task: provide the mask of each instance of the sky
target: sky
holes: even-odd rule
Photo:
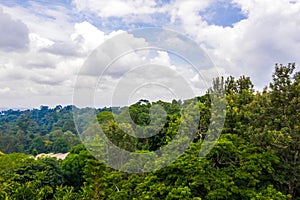
[[[0,108],[37,108],[44,104],[53,107],[57,105],[69,105],[74,103],[74,90],[81,88],[93,88],[96,93],[92,95],[82,92],[79,96],[86,96],[96,102],[99,107],[104,106],[128,104],[142,98],[147,98],[151,100],[177,98],[183,99],[190,96],[184,96],[185,92],[191,89],[191,94],[199,95],[206,89],[204,84],[200,84],[202,78],[179,55],[160,49],[136,51],[137,48],[151,45],[151,38],[145,39],[146,31],[139,35],[134,35],[133,30],[152,27],[173,31],[186,38],[185,43],[189,40],[194,41],[207,55],[214,65],[213,69],[221,76],[227,76],[232,75],[236,77],[243,75],[250,76],[257,90],[260,90],[271,81],[275,63],[286,64],[290,62],[296,62],[297,70],[300,62],[300,1],[276,0],[164,0],[114,0],[106,1],[84,0],[33,1],[25,0],[0,0]],[[102,63],[108,63],[105,56],[119,56],[122,50],[127,50],[132,53],[124,55],[118,60],[106,72]],[[177,47],[178,52],[185,55],[185,44],[170,36],[162,39],[163,44],[167,45],[168,39],[173,39],[170,44]],[[96,65],[91,55],[98,49],[100,53]],[[215,74],[208,69],[204,69],[203,74]],[[93,63],[94,69],[87,67],[88,63]],[[162,81],[154,84],[154,80]],[[105,74],[99,74],[99,70]],[[176,81],[182,83],[176,85]],[[130,84],[131,80],[135,85]]]

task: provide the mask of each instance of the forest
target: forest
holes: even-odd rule
[[[199,124],[194,137],[187,150],[171,164],[158,170],[147,172],[146,165],[142,166],[140,171],[136,173],[128,173],[112,169],[94,157],[79,137],[73,119],[73,112],[81,110],[73,106],[57,106],[53,109],[43,105],[38,109],[0,111],[0,199],[10,200],[39,199],[112,199],[116,200],[137,199],[192,199],[196,200],[205,199],[212,200],[216,199],[283,200],[300,200],[300,72],[295,72],[295,62],[285,65],[279,64],[275,65],[271,83],[261,91],[255,91],[251,78],[246,76],[234,77],[217,77],[212,88],[208,90],[206,94],[189,100],[174,100],[170,102],[141,100],[129,106],[129,112],[132,119],[136,124],[147,127],[146,131],[157,131],[148,126],[151,120],[149,114],[151,106],[158,105],[162,106],[167,113],[167,117],[163,127],[157,134],[150,137],[138,138],[129,135],[120,127],[116,120],[124,115],[127,109],[123,108],[102,108],[97,110],[96,120],[101,126],[104,133],[113,144],[132,152],[151,152],[168,145],[175,137],[181,123],[189,123],[183,121],[181,108],[190,105],[193,100],[197,102],[197,110],[200,114]],[[224,88],[226,103],[226,116],[224,126],[220,136],[212,150],[204,157],[199,157],[199,151],[207,134],[208,127],[211,122],[211,106],[210,91]],[[34,158],[38,153],[71,153],[63,160],[48,157]],[[132,129],[134,125],[128,123],[124,125],[127,131]],[[83,134],[90,134],[88,130],[84,130]]]

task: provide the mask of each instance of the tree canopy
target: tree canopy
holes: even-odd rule
[[[219,77],[215,79],[213,87],[205,95],[188,100],[174,100],[170,102],[150,102],[144,99],[128,107],[98,109],[95,122],[100,124],[104,133],[111,142],[119,147],[135,153],[146,153],[155,151],[171,143],[177,135],[181,123],[190,123],[180,111],[182,107],[191,105],[191,101],[196,101],[196,111],[200,113],[199,123],[193,139],[188,149],[177,159],[166,167],[150,172],[146,171],[153,163],[141,160],[126,160],[119,163],[124,169],[132,164],[139,165],[142,170],[132,174],[114,170],[95,158],[81,142],[77,135],[71,112],[72,106],[51,108],[43,106],[39,109],[21,111],[9,110],[0,113],[0,199],[138,199],[249,199],[253,200],[258,199],[295,200],[300,199],[300,161],[299,157],[300,145],[300,73],[295,71],[295,63],[290,63],[286,65],[275,65],[272,82],[261,92],[255,90],[250,77],[242,76],[238,78],[232,77]],[[210,92],[225,88],[226,108],[226,114],[225,123],[220,137],[211,151],[204,157],[200,157],[199,153],[205,138],[209,137],[207,132],[212,116]],[[64,160],[57,160],[53,158],[45,158],[33,159],[35,154],[48,152],[71,152]],[[90,136],[91,143],[97,146],[102,139],[87,130],[82,130],[86,137]],[[160,106],[166,112],[166,121],[160,121],[162,112],[151,113],[152,106]],[[155,162],[164,164],[167,158],[157,156]],[[152,136],[136,138],[134,134]],[[162,128],[158,129],[156,124],[163,124]]]

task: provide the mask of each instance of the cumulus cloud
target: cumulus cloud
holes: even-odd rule
[[[169,3],[165,1],[161,0],[121,0],[99,1],[87,0],[83,1],[79,0],[73,0],[73,4],[75,7],[77,12],[85,14],[89,19],[93,20],[97,19],[101,27],[108,30],[121,29],[125,28],[126,29],[138,28],[146,26],[163,26],[169,23],[170,16],[166,13],[168,12]]]
[[[297,54],[300,50],[300,40],[299,36],[300,18],[300,2],[289,3],[288,1],[249,1],[235,0],[231,2],[239,7],[244,12],[247,17],[236,23],[231,27],[225,27],[213,25],[209,25],[198,13],[205,8],[206,4],[202,6],[196,2],[190,3],[181,2],[182,6],[177,2],[172,12],[172,17],[173,21],[177,20],[184,31],[198,42],[207,52],[217,66],[225,69],[224,73],[237,76],[245,74],[251,77],[260,89],[270,81],[274,63],[279,62],[283,64],[294,61],[300,63],[300,59]]]
[[[70,103],[74,82],[77,72],[84,63],[89,66],[81,71],[85,80],[80,87],[87,88],[97,83],[99,75],[105,72],[100,94],[104,98],[119,82],[123,75],[132,78],[136,77],[137,83],[141,83],[153,76],[167,85],[166,80],[161,79],[165,73],[149,69],[133,71],[139,66],[164,65],[178,74],[195,90],[201,90],[211,76],[244,75],[250,76],[257,87],[261,88],[270,81],[274,63],[300,62],[299,51],[300,53],[300,2],[284,0],[256,0],[252,1],[236,0],[225,1],[224,6],[230,5],[243,13],[245,17],[229,26],[221,25],[208,21],[210,13],[204,13],[216,4],[222,7],[224,0],[204,0],[200,1],[188,0],[157,1],[153,0],[144,0],[140,1],[130,0],[95,1],[91,0],[73,0],[72,5],[60,6],[50,3],[46,5],[31,1],[24,7],[17,5],[8,7],[3,5],[0,15],[0,98],[8,105],[13,102],[31,105],[47,104],[51,105],[62,102]],[[133,35],[126,31],[132,27],[157,26],[170,28],[186,35],[196,41],[208,54],[217,67],[209,70],[200,65],[200,74],[196,73],[179,55],[186,55],[192,63],[197,63],[200,59],[186,41],[169,35],[155,35],[162,39],[153,45],[160,46],[161,42],[169,48],[176,48],[178,55],[162,50],[134,50],[139,47],[146,46],[150,42],[140,37],[148,31],[141,32],[141,35]],[[133,100],[146,91],[159,91],[157,87],[149,86],[132,96]],[[101,48],[94,52],[94,58],[85,63],[89,55],[102,43]],[[118,57],[106,71],[105,68],[112,59]],[[123,51],[129,52],[119,57]],[[114,40],[108,40],[116,35]],[[124,82],[124,86],[131,85]]]
[[[134,0],[120,0],[102,1],[84,0],[86,1],[79,0],[75,0],[73,1],[78,11],[89,11],[93,12],[102,17],[121,17],[129,15],[138,14],[150,14],[158,12],[157,7],[157,2],[154,0],[142,0],[138,1]]]
[[[131,67],[142,64],[142,57],[140,52],[135,52],[136,49],[143,47],[147,45],[146,41],[142,38],[136,38],[132,35],[125,32],[121,34],[116,35],[112,40],[107,40],[93,52],[88,59],[86,63],[82,73],[85,74],[99,77],[103,73],[118,76],[122,75],[124,72],[128,71]],[[123,55],[125,51],[129,53],[127,54]],[[109,63],[111,65],[108,67]]]
[[[10,92],[10,88],[8,87],[4,87],[6,88],[0,88],[0,94],[4,94]]]
[[[169,56],[167,52],[163,51],[157,51],[158,55],[157,57],[150,59],[150,61],[152,64],[156,64],[168,66],[171,66],[171,61]]]
[[[1,102],[1,106],[8,107],[38,107],[42,104],[55,105],[61,103],[66,104],[70,104],[72,97],[73,86],[77,71],[82,64],[84,59],[81,54],[81,43],[76,40],[72,40],[72,34],[76,33],[73,22],[67,22],[63,19],[64,13],[58,14],[57,11],[44,10],[47,16],[41,15],[37,15],[32,10],[19,7],[3,7],[4,12],[8,14],[4,17],[11,16],[10,21],[19,23],[22,18],[22,23],[26,24],[27,32],[23,35],[28,37],[26,52],[15,49],[8,52],[0,47],[0,80],[1,90],[0,94]],[[16,42],[24,38],[17,35]],[[55,16],[55,19],[48,17],[51,15]],[[1,28],[0,32],[7,29]],[[5,39],[4,35],[0,40]],[[6,32],[5,36],[10,36]],[[0,21],[3,19],[1,14]],[[11,89],[8,92],[7,88]],[[87,54],[86,50],[84,53]]]
[[[66,56],[76,57],[81,56],[81,54],[78,50],[78,46],[76,44],[69,42],[64,42],[66,43],[59,42],[61,43],[55,43],[49,47],[47,48],[42,49],[41,52],[47,52],[55,55]]]
[[[70,9],[60,6],[53,5],[49,4],[44,4],[32,1],[29,1],[27,7],[22,7],[21,5],[17,5],[9,7],[3,5],[2,8],[4,12],[10,15],[13,20],[18,21],[22,21],[28,28],[30,33],[34,33],[44,38],[48,39],[52,41],[64,41],[68,40],[70,36],[74,31],[74,23],[71,22],[73,16]]]
[[[197,50],[191,43],[184,43],[186,38],[171,39],[178,35],[163,35],[167,32],[154,29],[140,32],[138,31],[133,33],[127,32],[117,35],[110,40],[105,41],[88,59],[79,75],[76,90],[75,104],[81,106],[92,105],[90,98],[97,98],[97,106],[114,104],[115,105],[126,105],[134,101],[139,98],[145,98],[151,101],[161,100],[170,101],[173,99],[182,99],[191,98],[196,95],[200,95],[207,90],[208,86],[202,76],[197,79],[193,78],[198,72],[188,60],[197,61],[195,64],[203,64],[200,61],[205,61],[201,51]],[[211,82],[213,77],[207,73],[207,68],[213,66],[205,66],[202,71]],[[189,46],[196,50],[192,53],[185,49]],[[183,54],[173,54],[172,49],[176,49]],[[162,44],[156,48],[151,48],[153,44],[157,44],[158,42]],[[167,36],[169,39],[161,38],[161,35]],[[83,85],[87,86],[84,89]],[[95,77],[93,80],[91,76]]]
[[[105,33],[96,28],[95,26],[86,21],[83,22],[74,24],[74,32],[71,36],[72,40],[82,44],[82,47],[85,49],[83,50],[89,51],[93,50],[103,42],[105,37]]]
[[[23,50],[27,48],[29,41],[28,33],[28,29],[27,27],[22,21],[18,20],[13,20],[9,14],[3,12],[3,10],[0,6],[0,49],[7,51]]]

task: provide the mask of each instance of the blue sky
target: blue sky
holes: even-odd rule
[[[151,22],[142,22],[136,21],[133,23],[128,22],[121,17],[116,17],[112,16],[107,18],[104,18],[92,12],[85,12],[79,11],[79,12],[75,9],[76,5],[74,4],[72,0],[60,0],[56,1],[42,0],[35,0],[31,1],[27,0],[9,0],[11,1],[2,0],[0,3],[6,6],[13,7],[20,6],[30,10],[33,6],[35,4],[54,9],[58,6],[64,7],[68,10],[70,15],[75,22],[79,22],[83,20],[86,20],[94,25],[99,28],[106,29],[110,31],[116,29],[129,29],[133,27],[153,27],[162,26],[165,24],[167,24],[170,19],[170,13],[156,13],[148,15],[154,20]],[[206,8],[202,10],[198,13],[208,24],[226,27],[227,26],[233,26],[233,24],[247,18],[246,14],[242,12],[240,7],[236,4],[229,1],[223,0],[214,1],[214,2]],[[170,0],[160,0],[156,2],[156,7],[162,7],[168,5],[173,1]],[[46,15],[42,16],[43,17],[48,17]]]
[[[229,1],[219,1],[214,3],[208,7],[203,11],[200,12],[199,15],[203,16],[204,19],[211,25],[223,26],[224,27],[228,26],[232,27],[233,25],[234,24],[242,20],[247,18],[247,14],[242,12],[241,8],[237,5]]]
[[[35,1],[18,0],[0,0],[0,107],[38,107],[42,104],[53,106],[60,104],[66,105],[72,103],[72,95],[78,72],[93,50],[106,41],[121,33],[131,39],[123,41],[123,48],[131,48],[141,44],[141,40],[136,40],[125,35],[127,32],[135,28],[160,27],[180,33],[194,41],[204,50],[213,62],[220,75],[225,76],[232,75],[238,77],[242,75],[250,76],[257,89],[261,89],[271,81],[271,76],[275,62],[285,64],[292,62],[300,63],[299,53],[300,49],[300,5],[299,1],[277,0],[255,0],[251,1],[237,0],[203,0],[199,1],[191,0],[145,0],[141,1],[127,0],[96,1],[92,0]],[[174,67],[178,67],[172,56],[162,52],[157,52],[157,58],[148,58]],[[191,76],[188,71],[182,68],[181,74],[189,79],[197,90],[197,75]],[[112,76],[107,78],[107,87],[118,79]],[[123,65],[117,70],[124,71],[127,65]],[[183,46],[178,45],[178,51],[182,51]],[[93,83],[93,77],[87,77]],[[130,60],[137,57],[133,54]]]

